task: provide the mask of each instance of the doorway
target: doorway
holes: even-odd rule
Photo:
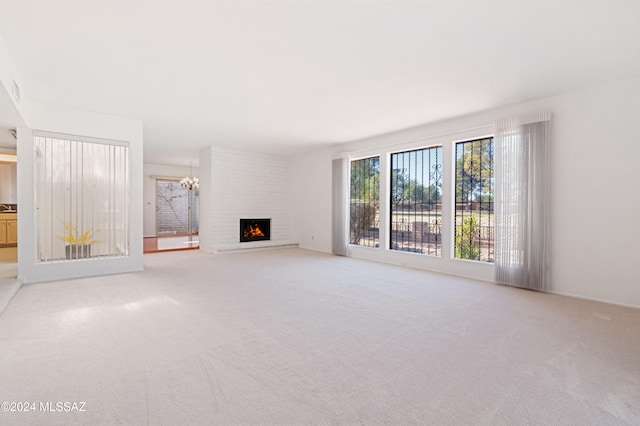
[[[18,241],[17,234],[17,158],[15,153],[4,152],[0,152],[0,278],[17,278],[17,245]]]

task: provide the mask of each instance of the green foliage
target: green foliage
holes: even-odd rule
[[[367,159],[356,160],[351,162],[350,211],[350,244],[359,244],[361,239],[364,237],[365,231],[373,225],[375,220],[377,211],[376,204],[379,203],[380,192],[380,180],[379,157],[365,158]]]
[[[479,242],[480,230],[480,223],[473,215],[464,219],[459,231],[456,233],[455,240],[455,257],[458,258],[474,260],[479,260],[480,254],[480,246]]]
[[[488,196],[492,197],[493,191],[493,139],[485,139],[456,145],[456,202],[480,201],[482,197]]]
[[[405,187],[407,186],[407,181],[405,173],[400,169],[392,169],[391,174],[391,201],[394,205],[404,200]]]
[[[373,157],[351,162],[351,182],[350,197],[352,201],[356,200],[364,202],[370,202],[379,201],[379,190],[380,186],[379,181],[380,174],[379,167],[379,157]]]
[[[426,187],[422,185],[412,182],[409,188],[405,195],[405,199],[406,199],[420,203],[429,204],[434,204],[440,201],[441,195],[439,186],[434,185],[430,185]]]
[[[441,197],[440,186],[433,184],[426,187],[418,183],[416,179],[409,180],[404,172],[398,169],[392,170],[391,189],[391,195],[392,203],[397,204],[403,201],[412,201],[425,204],[434,204],[440,201]]]
[[[364,237],[365,231],[373,225],[375,221],[377,208],[372,203],[352,202],[350,205],[350,244],[359,244],[362,237]]]

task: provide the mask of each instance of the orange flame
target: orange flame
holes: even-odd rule
[[[257,224],[252,224],[247,227],[243,232],[245,238],[250,237],[262,237],[266,236],[264,234]]]

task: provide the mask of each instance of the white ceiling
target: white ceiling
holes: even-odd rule
[[[320,1],[266,1],[126,0],[90,1],[0,0],[0,33],[11,51],[24,91],[32,100],[145,120],[145,162],[186,164],[205,146],[216,145],[278,153],[297,153],[323,145],[348,141],[520,101],[524,101],[640,75],[640,0],[564,0]]]

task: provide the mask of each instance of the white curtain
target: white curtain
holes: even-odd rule
[[[495,253],[496,281],[503,284],[543,291],[549,288],[547,273],[549,252],[548,248],[549,174],[550,170],[549,153],[551,113],[547,110],[533,115],[507,118],[496,122],[495,151]]]

